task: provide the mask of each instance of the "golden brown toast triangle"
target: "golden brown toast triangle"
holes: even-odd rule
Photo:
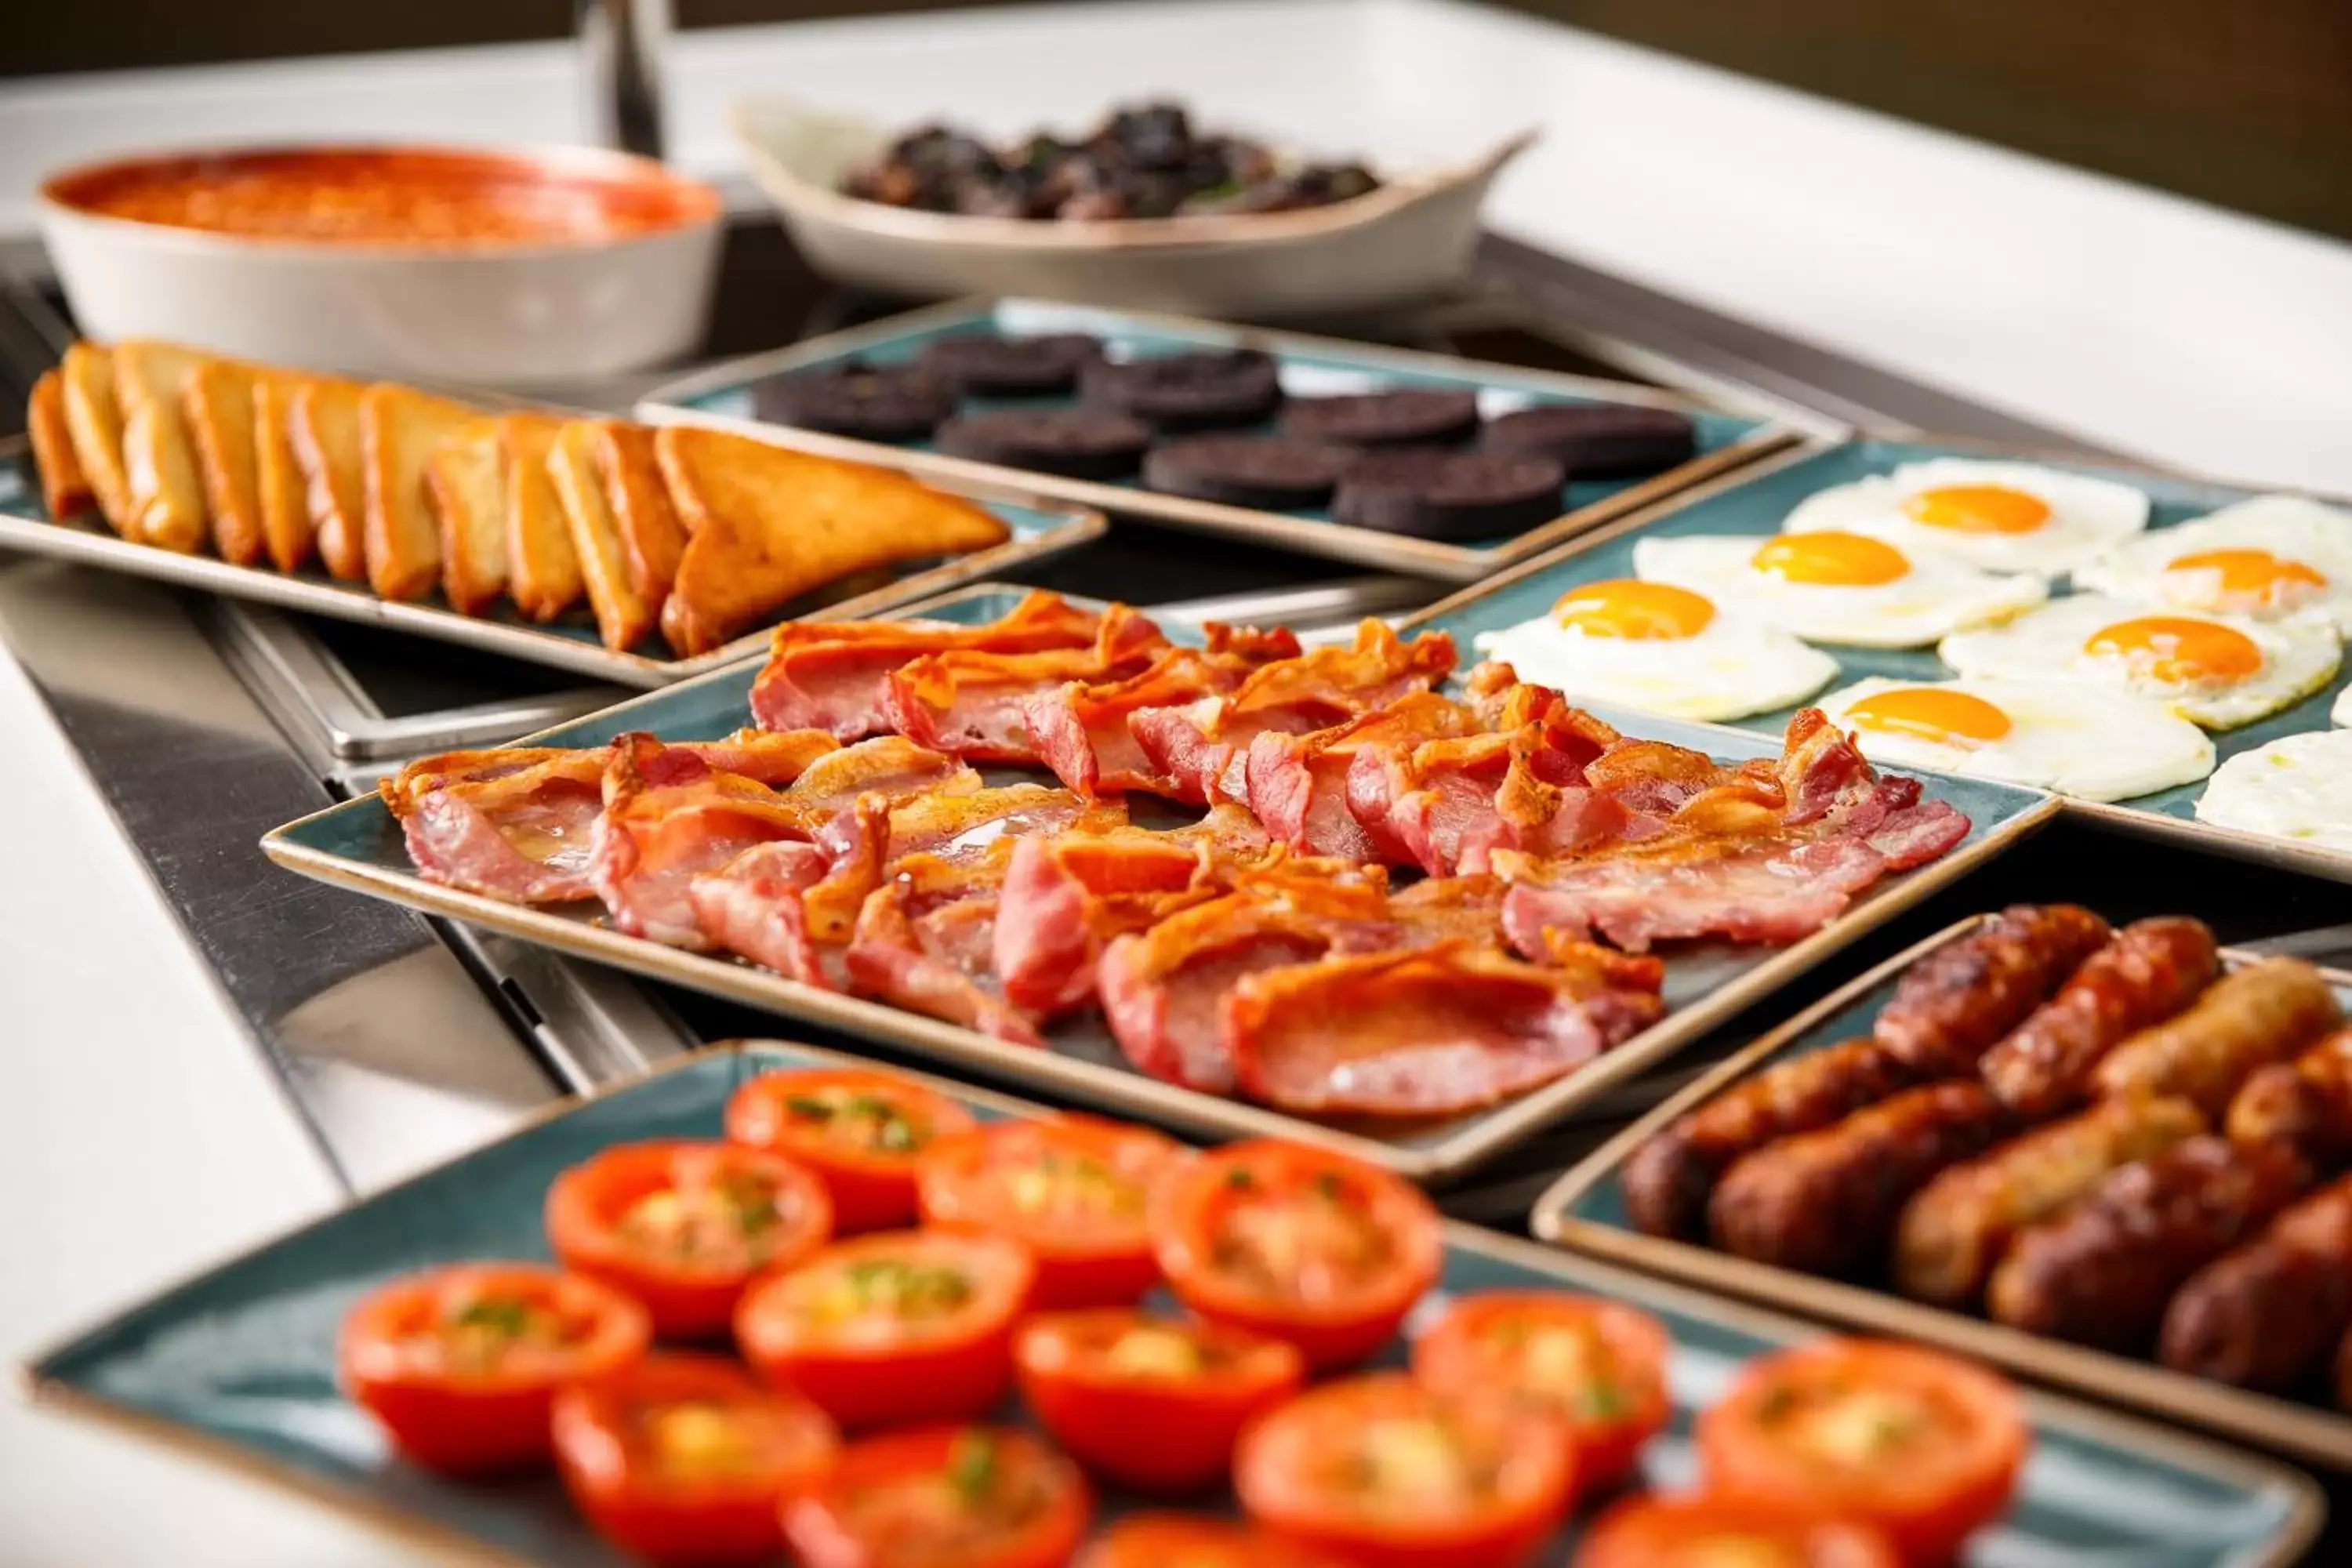
[[[651,427],[622,421],[604,421],[597,426],[597,463],[636,593],[656,614],[675,578],[688,536],[662,478]]]
[[[257,505],[267,554],[278,570],[290,574],[306,565],[313,555],[316,530],[310,515],[305,480],[294,447],[293,413],[295,399],[307,378],[268,371],[254,378],[250,410],[254,438]]]
[[[62,372],[52,368],[37,379],[28,401],[26,415],[27,433],[40,479],[45,510],[52,521],[70,521],[90,506],[94,499],[86,475],[75,453],[65,408]]]
[[[103,517],[125,539],[140,539],[122,456],[122,423],[111,354],[102,346],[79,341],[69,347],[59,368],[64,413],[76,458]]]
[[[307,509],[320,555],[331,574],[352,582],[365,576],[364,517],[365,497],[364,461],[360,414],[362,385],[341,378],[313,377],[302,382],[293,397],[291,427],[297,458],[305,479]]]
[[[260,373],[254,367],[223,358],[199,363],[189,376],[183,396],[183,408],[211,518],[213,542],[222,559],[238,564],[254,564],[265,555],[267,543],[260,515],[256,435],[253,416],[253,388]]]
[[[597,468],[598,424],[593,420],[564,423],[555,437],[548,460],[549,472],[562,507],[586,591],[598,621],[601,640],[610,648],[625,652],[652,629],[655,611],[632,581],[626,554]]]
[[[988,548],[1010,537],[1006,524],[975,503],[933,490],[898,472],[790,450],[743,436],[693,426],[669,426],[657,431],[656,451],[671,495],[691,533],[661,618],[664,633],[678,654],[690,657],[724,645],[803,594],[862,569]]]
[[[582,573],[566,520],[547,467],[549,451],[562,421],[545,415],[516,413],[499,419],[506,482],[509,591],[523,614],[541,623],[554,619],[578,601],[583,591]]]
[[[498,419],[476,418],[444,438],[427,458],[425,481],[439,525],[443,590],[450,605],[463,614],[478,615],[504,592],[508,576],[504,462]]]
[[[147,542],[186,554],[199,549],[206,538],[208,517],[195,458],[183,410],[184,391],[194,373],[210,356],[177,344],[142,339],[119,342],[113,348],[117,398],[122,412],[122,456],[131,512],[137,520],[137,535]]]
[[[369,585],[382,597],[396,600],[417,599],[431,592],[440,580],[441,552],[438,529],[429,508],[425,479],[425,460],[443,439],[479,416],[461,404],[397,384],[377,383],[361,395],[361,425],[365,481],[365,556]]]

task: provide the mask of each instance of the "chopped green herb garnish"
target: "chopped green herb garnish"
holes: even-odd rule
[[[1235,1190],[1247,1190],[1255,1184],[1255,1178],[1252,1173],[1245,1168],[1236,1168],[1226,1173],[1225,1182],[1228,1188]]]
[[[999,1472],[995,1440],[987,1433],[975,1430],[960,1434],[950,1455],[947,1479],[967,1508],[976,1508],[985,1501],[995,1487]]]
[[[835,1106],[830,1101],[814,1097],[795,1095],[786,1098],[785,1106],[797,1119],[828,1121],[835,1113]]]
[[[1334,1173],[1325,1172],[1318,1173],[1313,1184],[1315,1192],[1327,1201],[1339,1202],[1345,1196],[1345,1186],[1340,1177]]]
[[[532,1310],[528,1304],[513,1299],[486,1298],[470,1302],[455,1319],[457,1327],[486,1329],[508,1338],[520,1336],[528,1329]]]
[[[950,1310],[962,1304],[971,1297],[971,1284],[961,1272],[949,1268],[915,1264],[898,1259],[872,1259],[853,1264],[845,1275],[861,1308],[881,1308],[904,1316]]]
[[[1625,1400],[1617,1386],[1608,1382],[1594,1381],[1579,1387],[1571,1402],[1571,1407],[1577,1415],[1591,1420],[1610,1420],[1625,1414]]]
[[[755,1178],[739,1175],[728,1179],[721,1187],[722,1194],[733,1211],[738,1228],[745,1237],[755,1238],[780,1222],[775,1191],[765,1183]]]

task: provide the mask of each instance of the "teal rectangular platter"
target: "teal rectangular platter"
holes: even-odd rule
[[[762,655],[769,640],[765,626],[699,656],[677,658],[653,634],[633,650],[607,650],[584,607],[545,626],[529,620],[503,597],[480,616],[459,614],[436,595],[414,602],[385,601],[362,585],[339,581],[315,566],[289,575],[266,566],[240,566],[209,555],[186,555],[122,539],[94,513],[65,520],[47,515],[27,440],[0,439],[0,546],[244,600],[393,629],[637,689],[654,689]],[[1108,525],[1101,513],[1014,487],[943,483],[937,486],[977,500],[1007,524],[1012,537],[989,550],[845,580],[785,607],[774,621],[818,616],[835,619],[857,618],[1068,550],[1102,535]]]
[[[1559,540],[1802,438],[1843,430],[1808,411],[1755,395],[1739,406],[1715,406],[1654,388],[1167,315],[1119,311],[1017,299],[974,299],[950,302],[716,367],[655,390],[637,407],[638,417],[652,422],[684,420],[776,433],[755,414],[752,386],[773,375],[858,359],[879,364],[904,363],[939,338],[990,332],[1017,335],[1084,331],[1103,339],[1115,357],[1144,357],[1208,348],[1255,346],[1276,356],[1288,394],[1314,395],[1412,387],[1473,389],[1488,415],[1543,404],[1625,404],[1677,408],[1694,418],[1699,440],[1695,457],[1674,469],[1646,479],[1570,481],[1560,517],[1523,533],[1460,543],[1423,540],[1335,522],[1325,509],[1276,512],[1169,495],[1146,489],[1139,480],[1093,481],[999,467],[942,454],[928,443],[887,445],[793,428],[778,437],[807,449],[852,456],[884,455],[917,472],[1022,482],[1041,492],[1174,526],[1220,532],[1310,554],[1447,581],[1469,582],[1547,548]],[[1061,406],[1070,398],[1023,400],[1023,406]],[[1003,400],[973,399],[969,407],[1010,406]]]
[[[1417,1180],[1444,1184],[1591,1106],[1745,1007],[2045,824],[2058,809],[2050,795],[2005,784],[1927,774],[1930,790],[1970,816],[1969,836],[1942,859],[1881,882],[1825,929],[1782,950],[1696,942],[1669,954],[1664,989],[1669,1014],[1647,1031],[1559,1080],[1500,1106],[1423,1123],[1347,1125],[1313,1121],[1160,1081],[1130,1067],[1097,1016],[1084,1015],[1047,1030],[1048,1050],[1016,1046],[896,1007],[799,984],[730,957],[685,952],[609,930],[591,905],[530,910],[445,887],[416,875],[390,812],[374,795],[345,803],[267,834],[260,847],[276,862],[307,876],[809,1023],[838,1029],[1025,1089],[1078,1100],[1199,1136],[1286,1135],[1335,1146]],[[525,744],[586,748],[637,730],[674,742],[719,738],[748,723],[748,695],[758,668],[747,663],[676,685],[530,737]],[[1600,710],[1634,732],[1705,749],[1726,760],[1780,754],[1778,738]],[[984,584],[900,612],[969,624],[999,618],[1022,590]]]
[[[1633,1226],[1624,1205],[1621,1173],[1636,1148],[1669,1122],[1759,1071],[1834,1043],[1865,1036],[1907,966],[1979,924],[1981,915],[1958,922],[1871,970],[1694,1079],[1564,1173],[1538,1200],[1530,1221],[1538,1237],[1571,1250],[1854,1328],[1929,1342],[2164,1420],[2186,1424],[2352,1473],[2352,1415],[2315,1403],[2247,1392],[2170,1371],[2152,1361],[2096,1351],[2004,1328],[1979,1317],[1922,1305],[1871,1286],[1768,1267],[1696,1244],[1649,1236]],[[2330,973],[2340,996],[2352,1007],[2352,974]],[[2233,967],[2251,957],[2224,949],[2224,963]]]
[[[1769,537],[1799,502],[1822,490],[1936,457],[2011,458],[2132,485],[2150,496],[2152,530],[2171,526],[2267,491],[2126,465],[2000,451],[1970,441],[1871,439],[1800,447],[1571,541],[1550,553],[1434,605],[1405,624],[1449,630],[1467,650],[1473,637],[1541,617],[1565,592],[1584,583],[1633,575],[1633,545],[1643,538],[1723,534]],[[2201,781],[2114,804],[2063,799],[2064,810],[2121,829],[2341,880],[2352,880],[2352,856],[2297,841],[2202,824],[2193,816]],[[2332,702],[2352,683],[2352,658],[2326,688],[2297,705],[2249,726],[2211,735],[2221,763],[2283,736],[2329,729]],[[1838,688],[1872,675],[1902,680],[1938,680],[1953,675],[1931,649],[1891,650],[1823,647],[1839,663]],[[1778,733],[1794,708],[1736,721],[1732,728]]]
[[[443,1553],[577,1568],[623,1568],[627,1563],[577,1520],[552,1479],[457,1484],[395,1458],[370,1420],[336,1392],[332,1351],[340,1321],[363,1293],[402,1273],[468,1258],[548,1259],[540,1217],[546,1189],[558,1172],[620,1142],[720,1136],[724,1102],[745,1079],[765,1068],[836,1063],[844,1058],[811,1047],[751,1041],[716,1048],[552,1114],[488,1147],[386,1190],[173,1288],[47,1353],[27,1369],[36,1397],[245,1468],[360,1513]],[[1962,1561],[1971,1568],[2095,1562],[2105,1568],[2273,1568],[2291,1563],[2316,1533],[2324,1505],[2311,1479],[2273,1462],[2048,1397],[2027,1395],[2035,1442],[2013,1510],[1976,1538]],[[1695,1474],[1690,1423],[1745,1360],[1811,1336],[1795,1322],[1464,1226],[1452,1225],[1442,1281],[1423,1313],[1447,1295],[1493,1289],[1561,1289],[1615,1298],[1659,1316],[1672,1333],[1673,1424],[1644,1453],[1643,1479],[1655,1486],[1686,1485]],[[934,1081],[984,1119],[1037,1114],[1036,1108]],[[1577,1533],[1572,1523],[1541,1557],[1546,1568],[1566,1568]],[[1128,1510],[1136,1500],[1106,1493],[1098,1520]]]

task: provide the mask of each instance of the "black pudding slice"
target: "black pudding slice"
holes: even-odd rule
[[[1470,540],[1522,532],[1559,515],[1565,472],[1559,463],[1547,458],[1422,449],[1375,453],[1356,460],[1340,479],[1333,510],[1337,521],[1380,531],[1443,541]]]
[[[1064,333],[1023,337],[1006,337],[986,334],[940,338],[927,345],[920,357],[920,364],[965,395],[990,396],[1037,396],[1070,393],[1083,367],[1101,358],[1101,342],[1087,333]]]
[[[1009,410],[950,419],[939,430],[938,446],[950,454],[1018,468],[1082,479],[1108,479],[1133,474],[1151,439],[1151,430],[1138,421],[1103,409]]]
[[[1257,424],[1271,415],[1282,398],[1276,362],[1261,350],[1195,353],[1125,362],[1097,362],[1080,370],[1081,397],[1086,403],[1140,419],[1165,432],[1230,428]]]
[[[753,390],[754,409],[760,418],[797,427],[888,442],[921,441],[955,411],[953,389],[931,372],[917,366],[877,366],[856,361],[837,366],[787,374],[757,383]]]
[[[1340,476],[1360,456],[1346,448],[1286,438],[1241,436],[1206,436],[1174,442],[1153,448],[1143,463],[1143,481],[1151,489],[1237,506],[1279,510],[1312,509],[1328,500]]]
[[[1308,440],[1370,447],[1454,444],[1475,435],[1480,423],[1475,394],[1469,390],[1403,389],[1379,393],[1292,400],[1285,407],[1280,427],[1285,435]]]
[[[1528,408],[1499,417],[1486,425],[1480,445],[1494,453],[1551,458],[1578,479],[1642,476],[1660,472],[1690,459],[1696,448],[1696,429],[1690,416],[1674,410],[1633,405],[1559,405]]]

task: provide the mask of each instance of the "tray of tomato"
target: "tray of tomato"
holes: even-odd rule
[[[2018,1390],[1983,1368],[1912,1345],[1821,1337],[1786,1320],[1443,1220],[1415,1188],[1346,1156],[1267,1141],[1195,1152],[1150,1131],[1041,1109],[803,1047],[759,1042],[707,1053],[575,1106],[163,1293],[43,1357],[30,1371],[40,1397],[185,1437],[331,1499],[528,1563],[895,1568],[1906,1568],[2066,1560],[2242,1568],[2292,1562],[2317,1529],[2316,1488],[2278,1463]]]

